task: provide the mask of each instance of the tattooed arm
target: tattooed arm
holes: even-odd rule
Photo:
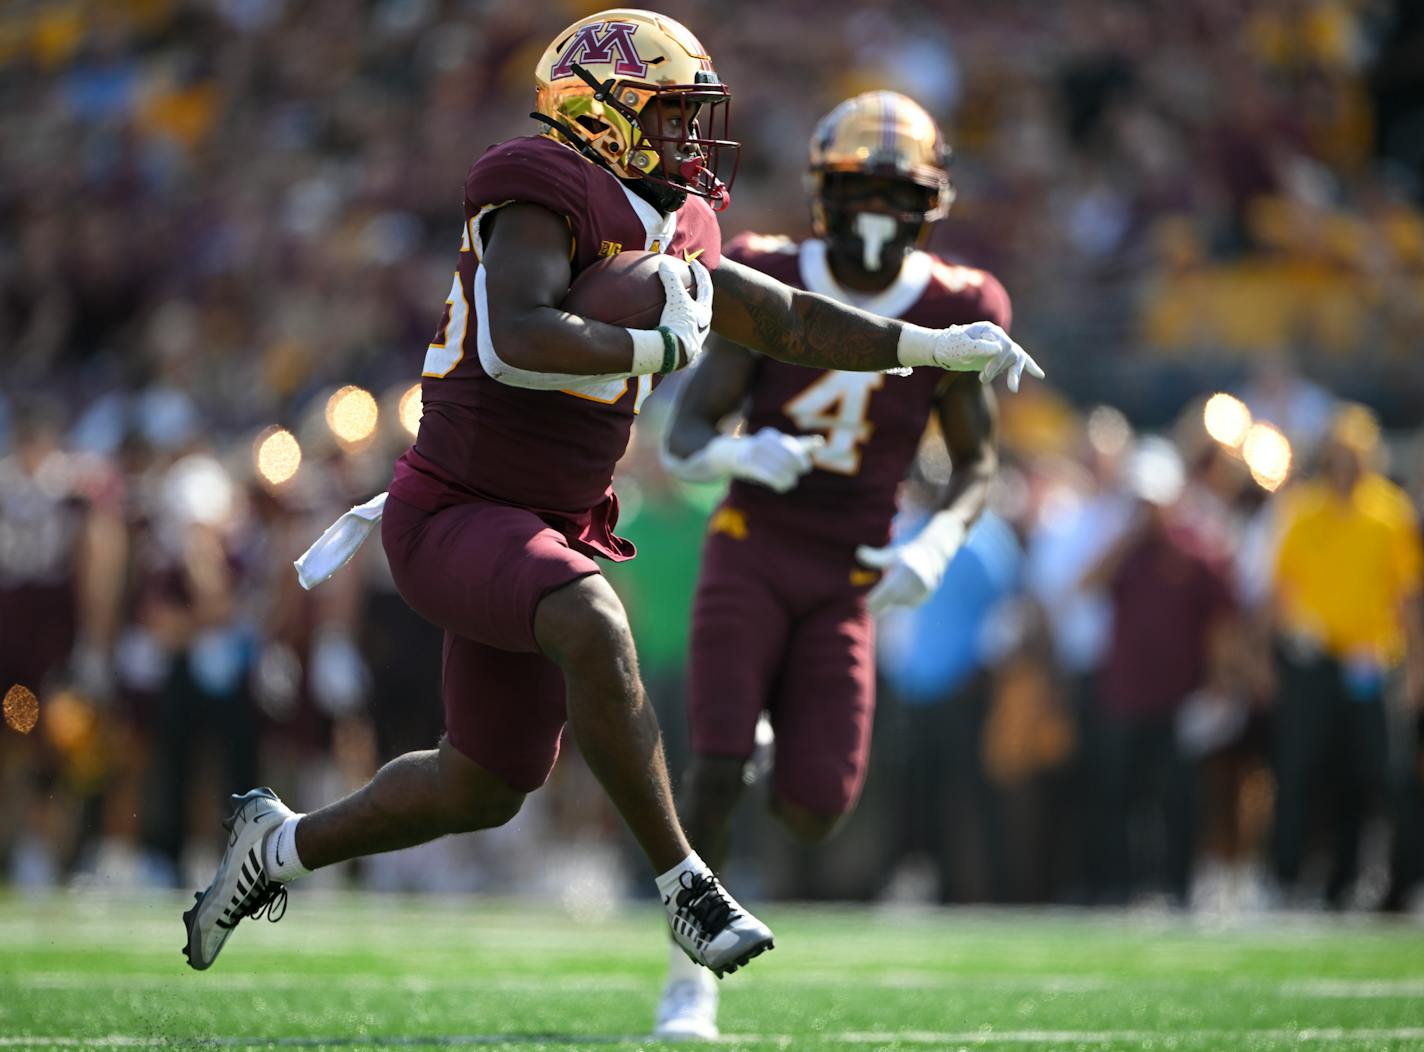
[[[901,324],[839,303],[822,296],[792,288],[749,267],[724,259],[713,274],[713,331],[728,340],[783,361],[811,367],[855,371],[875,371],[901,367],[897,353]]]
[[[1004,372],[1013,391],[1023,370],[1041,378],[1044,374],[1031,357],[994,323],[981,322],[935,330],[878,317],[821,296],[792,288],[750,268],[724,259],[713,274],[714,289],[712,329],[725,338],[783,361],[811,367],[855,371],[876,371],[903,367],[926,366],[979,373],[985,383]]]

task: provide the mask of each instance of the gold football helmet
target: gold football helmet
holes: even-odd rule
[[[807,185],[815,231],[821,237],[827,236],[830,184],[838,174],[893,178],[911,182],[925,191],[925,208],[899,212],[899,221],[921,225],[943,218],[956,195],[948,173],[950,152],[933,118],[915,101],[894,91],[865,92],[840,103],[817,124],[810,141]]]
[[[652,190],[666,212],[677,208],[689,193],[705,198],[719,211],[727,205],[740,145],[728,137],[730,92],[720,81],[702,44],[681,24],[656,12],[634,9],[611,9],[579,19],[555,37],[536,67],[536,112],[530,115],[547,126],[547,133],[576,148],[623,179],[638,182]],[[665,119],[662,126],[676,134],[651,132],[640,123],[640,116],[649,104],[680,107],[677,123]],[[718,173],[723,161],[731,168],[723,182]],[[703,138],[704,125],[715,133]]]

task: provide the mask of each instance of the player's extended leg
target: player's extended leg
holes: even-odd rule
[[[591,575],[550,593],[538,605],[534,620],[535,636],[544,652],[564,670],[568,720],[586,760],[660,874],[658,882],[676,942],[693,961],[721,976],[772,946],[771,932],[727,894],[708,866],[690,849],[674,808],[658,723],[640,680],[632,637],[621,602],[603,577]]]
[[[713,533],[707,541],[693,614],[689,676],[689,710],[693,756],[680,788],[679,809],[690,841],[714,869],[721,867],[727,853],[732,815],[743,789],[743,772],[755,746],[756,725],[782,663],[790,616],[769,581],[766,567],[780,562],[754,546],[755,542]],[[716,1039],[718,993],[703,970],[693,968],[674,950],[655,1018],[654,1036],[669,1039]]]
[[[638,671],[636,653],[626,614],[618,597],[604,577],[590,575],[545,596],[535,612],[534,633],[542,651],[564,670],[567,720],[588,765],[604,787],[657,872],[668,871],[692,853],[676,815],[656,714],[647,700]]]

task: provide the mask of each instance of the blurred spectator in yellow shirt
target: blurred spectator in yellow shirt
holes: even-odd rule
[[[1348,405],[1337,413],[1326,436],[1319,475],[1285,497],[1274,569],[1274,616],[1280,654],[1279,706],[1276,719],[1276,761],[1277,767],[1276,872],[1286,890],[1298,883],[1313,814],[1334,813],[1333,862],[1325,894],[1332,905],[1342,904],[1355,879],[1361,827],[1371,805],[1383,796],[1387,757],[1384,699],[1392,674],[1402,666],[1405,696],[1417,706],[1424,683],[1424,637],[1418,615],[1424,560],[1417,518],[1405,493],[1372,468],[1380,433],[1372,413],[1361,405]]]

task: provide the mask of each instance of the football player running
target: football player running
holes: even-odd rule
[[[731,478],[729,493],[711,519],[693,611],[689,701],[693,757],[684,782],[681,811],[688,836],[711,866],[720,866],[761,714],[768,714],[776,736],[770,795],[773,812],[797,837],[813,843],[827,838],[854,806],[865,776],[874,706],[874,615],[894,606],[914,606],[931,595],[982,507],[997,463],[994,402],[989,388],[957,374],[918,369],[906,373],[831,371],[769,357],[723,332],[712,338],[680,394],[667,439],[664,459],[672,472],[692,482]],[[910,98],[879,90],[847,99],[820,121],[811,138],[808,182],[815,237],[798,244],[782,237],[740,236],[725,247],[723,258],[784,282],[871,312],[931,327],[1009,325],[1009,297],[991,273],[941,260],[918,248],[952,201],[947,149],[933,119]],[[954,471],[941,507],[912,540],[888,546],[897,488],[914,458],[932,413],[937,417]],[[661,1038],[717,1038],[717,989],[708,976],[675,953],[654,1028]],[[744,434],[720,434],[719,423],[739,409],[746,415]]]
[[[689,844],[675,812],[656,719],[643,691],[625,611],[594,560],[632,558],[633,546],[615,534],[618,505],[610,483],[638,408],[661,376],[696,360],[710,328],[760,353],[812,366],[870,370],[922,365],[1016,378],[1038,366],[999,329],[986,325],[930,329],[888,321],[788,287],[722,257],[716,215],[729,196],[718,166],[737,152],[725,129],[728,95],[702,45],[680,24],[652,12],[619,8],[580,19],[555,37],[535,69],[538,133],[488,148],[466,176],[461,250],[442,320],[423,365],[423,415],[415,445],[398,460],[389,493],[342,518],[298,564],[308,586],[333,572],[377,521],[396,586],[413,609],[445,630],[443,687],[446,733],[435,749],[398,756],[355,793],[304,816],[294,813],[265,788],[237,797],[219,870],[185,917],[188,961],[199,970],[210,966],[241,919],[284,915],[288,882],[318,867],[508,822],[553,768],[566,720],[590,765],[654,868],[674,939],[691,960],[721,976],[771,946],[772,932],[732,898]],[[599,258],[627,248],[662,253],[666,306],[656,329],[634,330],[577,317],[558,309],[575,277]],[[682,284],[690,268],[695,294]]]

